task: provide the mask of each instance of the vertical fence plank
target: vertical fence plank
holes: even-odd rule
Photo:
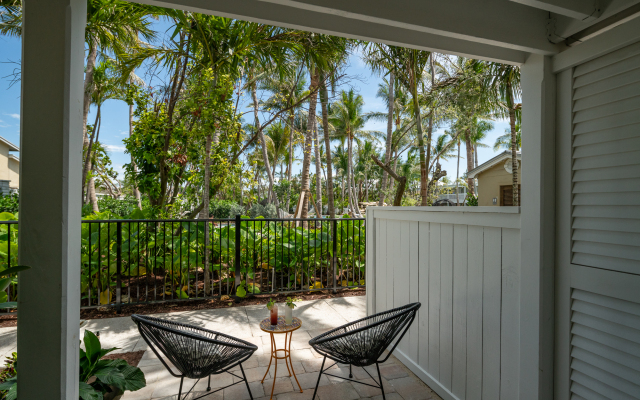
[[[410,242],[409,233],[410,221],[400,221],[397,234],[399,242],[398,251],[398,256],[394,265],[394,307],[399,307],[409,303],[410,277]],[[409,339],[406,335],[398,347],[404,354],[408,355],[409,345]]]
[[[482,327],[483,299],[483,264],[484,242],[483,233],[484,231],[482,226],[468,226],[468,254],[471,256],[468,258],[467,301],[467,369],[466,400],[480,400],[482,397],[482,361],[483,331]]]
[[[500,396],[500,355],[501,299],[502,277],[501,265],[502,251],[501,228],[484,227],[484,264],[483,287],[483,383],[482,387],[483,399],[493,399],[498,400]]]
[[[394,287],[395,273],[394,269],[396,264],[394,261],[398,260],[399,252],[399,237],[400,221],[389,220],[387,224],[387,252],[388,252],[387,256],[388,264],[387,262],[386,276],[387,298],[386,302],[387,310],[395,307],[394,302]]]
[[[500,394],[502,399],[508,399],[517,398],[519,393],[519,351],[520,323],[519,312],[520,262],[520,231],[516,229],[510,229],[502,228],[502,312],[501,335],[501,381]]]
[[[419,222],[418,241],[419,239],[419,250],[418,254],[419,260],[419,284],[420,290],[418,298],[422,305],[418,312],[418,317],[420,344],[418,358],[418,363],[423,369],[428,370],[429,362],[429,265],[430,243],[430,224],[427,222]]]
[[[410,273],[409,302],[414,303],[419,301],[420,282],[419,259],[419,230],[418,222],[411,221],[408,234],[409,238],[409,254],[410,258],[409,262],[410,268]],[[418,314],[408,333],[409,339],[409,343],[408,356],[413,360],[418,361],[418,351],[420,344],[419,330],[420,322],[420,315]]]
[[[468,225],[454,225],[453,282],[453,348],[452,355],[453,359],[452,380],[452,391],[459,399],[464,399],[466,394],[467,332],[467,294],[468,238]]]
[[[443,386],[450,390],[451,389],[452,375],[453,329],[453,257],[454,245],[453,224],[441,224],[441,255],[440,314],[440,381]]]
[[[428,372],[435,378],[439,380],[440,376],[440,306],[441,280],[440,272],[441,254],[441,223],[430,223],[430,241],[429,264],[429,367]]]
[[[375,278],[376,280],[376,312],[381,312],[387,310],[386,299],[387,292],[386,281],[386,273],[388,268],[387,245],[388,238],[387,231],[387,219],[378,219],[377,222],[379,231],[376,236],[378,239],[377,249],[378,253],[376,264],[377,269]]]

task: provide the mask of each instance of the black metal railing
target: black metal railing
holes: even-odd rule
[[[171,301],[218,298],[225,295],[248,296],[263,293],[281,293],[346,288],[363,287],[365,276],[365,219],[247,219],[236,215],[236,219],[157,220],[82,220],[82,235],[81,304],[83,308],[137,304]],[[0,222],[0,261],[3,242],[13,244],[14,248],[4,259],[17,266],[17,226],[11,228],[17,221]],[[15,296],[17,288],[15,284],[6,290],[10,296]]]

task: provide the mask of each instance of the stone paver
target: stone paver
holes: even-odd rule
[[[366,297],[348,297],[300,302],[293,313],[304,321],[302,328],[294,333],[291,341],[293,368],[304,392],[300,393],[297,383],[289,374],[283,359],[278,364],[278,374],[273,398],[277,400],[311,400],[323,358],[308,345],[310,339],[338,326],[366,316]],[[271,391],[275,366],[272,362],[263,384],[261,380],[270,364],[270,336],[258,328],[258,322],[269,315],[264,306],[248,306],[225,309],[202,310],[153,315],[159,318],[165,318],[198,326],[235,336],[258,346],[258,350],[243,365],[254,400],[268,400]],[[81,329],[80,337],[84,336],[84,330],[99,331],[103,348],[119,347],[118,352],[145,350],[139,366],[145,374],[148,386],[136,392],[126,392],[121,400],[176,400],[180,379],[172,376],[140,336],[130,317],[86,321]],[[387,400],[441,400],[435,393],[392,355],[380,368]],[[335,377],[322,376],[316,399],[325,400],[355,400],[362,399],[383,400],[379,389],[341,379],[349,376],[349,365],[334,365],[330,371]],[[238,384],[201,398],[205,400],[246,400],[250,398],[245,383]],[[0,328],[0,356],[9,355],[16,347],[16,328]],[[211,383],[212,391],[239,381],[236,377],[226,373],[212,376]],[[186,400],[205,394],[208,379],[201,379]],[[354,380],[369,383],[373,382],[370,376],[361,368],[353,367]],[[182,390],[186,392],[197,382],[186,378]],[[284,334],[275,337],[278,347],[283,346]],[[377,379],[377,369],[373,366],[366,369]],[[230,370],[236,375],[241,376],[240,367]],[[334,363],[328,359],[324,367],[329,367]]]

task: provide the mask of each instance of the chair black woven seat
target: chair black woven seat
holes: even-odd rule
[[[181,379],[179,392],[177,400],[182,400],[182,389],[184,378],[197,379],[208,377],[207,393],[193,399],[197,399],[239,383],[245,383],[251,399],[253,399],[242,365],[257,349],[256,345],[221,333],[177,322],[146,316],[133,314],[131,319],[137,324],[139,332],[145,341],[167,369],[170,374]],[[211,392],[211,375],[217,375],[225,372],[237,377],[240,381]],[[239,365],[242,376],[238,376],[229,370]],[[198,382],[196,382],[185,396],[190,393]],[[163,356],[169,361],[173,368],[166,362]]]
[[[322,334],[310,340],[309,344],[324,357],[312,400],[315,397],[322,374],[333,376],[381,389],[383,398],[386,399],[383,388],[379,365],[387,360],[397,345],[401,340],[413,322],[416,314],[421,305],[419,302],[407,305],[372,315],[344,325]],[[350,368],[349,378],[353,378],[351,371],[352,366],[364,367],[376,364],[378,375],[378,381],[365,370],[377,385],[372,385],[338,376],[325,372],[337,363],[349,364]],[[335,362],[330,367],[324,368],[327,357]],[[393,346],[384,359],[380,359],[384,352],[393,342]]]

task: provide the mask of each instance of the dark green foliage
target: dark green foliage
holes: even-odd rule
[[[13,214],[17,214],[19,210],[19,197],[17,193],[4,196],[0,196],[0,212],[8,212]]]
[[[129,215],[135,211],[138,207],[137,200],[133,197],[127,197],[124,199],[114,199],[110,197],[102,197],[98,199],[98,205],[101,212],[108,211],[120,217],[125,217]],[[143,200],[143,208],[145,202]]]
[[[467,195],[466,204],[468,206],[478,206],[478,197],[472,194]]]
[[[234,201],[228,200],[220,200],[216,199],[211,201],[210,206],[210,216],[214,218],[226,219],[227,218],[235,218],[236,213],[240,215],[244,213],[244,208]]]
[[[263,217],[264,218],[277,218],[277,212],[276,207],[272,204],[267,204],[265,207],[258,203],[251,206],[250,213],[250,217],[253,218]]]

